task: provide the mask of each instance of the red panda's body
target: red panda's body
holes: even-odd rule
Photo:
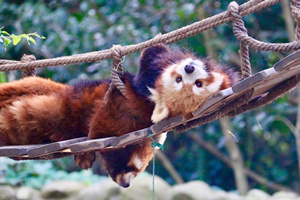
[[[8,145],[17,144],[37,144],[58,141],[85,136],[89,139],[119,136],[137,130],[148,127],[153,123],[150,120],[153,108],[153,104],[142,95],[135,93],[132,87],[133,76],[127,73],[122,77],[126,87],[126,98],[115,88],[104,101],[103,98],[109,86],[109,82],[105,81],[85,82],[81,82],[73,86],[65,85],[60,84],[57,91],[56,83],[49,80],[35,77],[25,78],[19,81],[0,85],[0,92],[10,96],[10,103],[4,103],[0,111],[0,141]],[[100,153],[109,170],[112,178],[122,172],[135,152],[140,153],[139,160],[146,164],[139,166],[145,168],[152,157],[151,138],[141,144],[132,145],[120,150]],[[75,161],[83,168],[90,168],[95,158],[94,153],[86,153],[84,154],[75,156]],[[24,86],[38,81],[38,85],[30,84],[36,91],[29,90],[26,94],[27,87],[20,88],[20,84]],[[45,90],[45,94],[38,89],[47,87],[53,89],[53,91]],[[126,186],[126,181],[120,180],[119,184]],[[114,160],[111,165],[107,160]],[[13,88],[18,89],[20,91],[14,91]],[[13,91],[10,95],[8,90]],[[131,163],[133,168],[135,163]],[[119,162],[125,162],[123,165]],[[123,173],[127,173],[126,169]]]
[[[178,115],[185,115],[194,110],[210,95],[222,89],[229,87],[235,80],[234,75],[231,76],[225,68],[220,67],[213,62],[203,61],[191,54],[178,51],[172,51],[165,45],[160,44],[142,51],[139,71],[136,76],[125,72],[122,77],[126,90],[125,98],[115,87],[104,100],[110,81],[82,81],[72,86],[58,83],[45,79],[35,77],[27,78],[17,81],[0,85],[0,142],[7,145],[22,144],[34,144],[58,141],[85,136],[90,139],[120,136],[130,132],[148,127],[154,122],[158,122],[168,117]],[[98,152],[113,180],[123,187],[128,187],[131,180],[146,168],[153,155],[151,144],[152,140],[150,138],[138,144],[130,145],[118,150]],[[75,155],[75,161],[81,168],[90,168],[95,159],[95,152]],[[163,134],[157,138],[160,143],[164,142],[167,134]],[[202,90],[195,89],[196,86]]]

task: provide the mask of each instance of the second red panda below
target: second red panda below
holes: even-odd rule
[[[179,115],[185,115],[194,110],[210,95],[222,89],[230,87],[237,79],[237,73],[212,61],[198,58],[192,54],[169,49],[167,45],[159,44],[144,50],[141,55],[139,73],[135,75],[125,72],[122,77],[126,90],[126,98],[115,88],[108,94],[106,101],[104,97],[109,87],[110,80],[92,81],[82,81],[72,85],[60,84],[47,79],[32,77],[13,82],[0,85],[0,142],[9,145],[36,144],[52,142],[85,136],[90,139],[120,136],[130,132],[145,128],[168,117]],[[153,150],[151,146],[152,139],[150,138],[137,144],[127,146],[117,150],[98,151],[97,153],[102,159],[109,174],[115,182],[124,187],[128,187],[132,179],[145,170],[153,155]],[[84,169],[91,167],[95,159],[95,152],[75,155],[75,162]],[[166,132],[157,138],[158,142],[163,144],[166,138]]]

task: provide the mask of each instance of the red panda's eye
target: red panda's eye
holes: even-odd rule
[[[197,87],[202,87],[202,82],[197,80],[195,83]]]
[[[183,80],[182,79],[181,77],[177,77],[176,80],[177,83],[179,83]]]

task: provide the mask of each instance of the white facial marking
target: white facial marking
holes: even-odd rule
[[[200,88],[195,85],[193,87],[193,91],[195,95],[200,95],[206,90],[202,87]]]
[[[124,174],[122,173],[123,174],[118,174],[116,177],[116,183],[122,186],[122,184],[126,183],[130,184],[130,183],[133,179],[135,176],[136,175],[132,172],[129,172]]]
[[[144,164],[141,159],[137,156],[135,156],[133,160],[133,163],[136,168],[140,170],[142,168]]]
[[[176,69],[176,72],[182,76],[182,82],[185,84],[194,84],[197,79],[206,79],[208,76],[208,72],[205,71],[205,66],[203,62],[199,60],[193,60],[192,58],[188,58],[188,59],[183,60],[178,66]],[[195,71],[190,74],[187,74],[185,70],[185,66],[187,65],[191,65],[195,67]]]
[[[207,86],[207,90],[212,93],[217,92],[220,88],[220,87],[224,80],[224,76],[222,74],[214,72],[212,72],[212,74],[214,77],[214,81],[210,84]]]
[[[205,69],[205,65],[202,61],[195,59],[194,61],[192,58],[188,58],[184,60],[177,64],[172,65],[166,69],[162,75],[163,86],[166,88],[172,88],[176,91],[180,91],[184,86],[186,84],[191,84],[189,85],[195,84],[196,80],[199,79],[204,79],[208,78],[209,74],[208,73]],[[188,74],[187,72],[186,74],[185,67],[187,65],[192,65],[195,69],[192,73]],[[174,73],[175,71],[182,80],[180,82],[176,82],[176,77],[174,77]],[[200,95],[201,91],[197,89],[193,89],[193,90],[196,95]]]
[[[124,181],[128,183],[132,182],[131,181],[135,176],[136,175],[132,172],[129,172],[123,175],[123,177]]]
[[[176,83],[175,79],[176,78],[171,76],[172,72],[176,69],[177,65],[173,64],[175,65],[172,65],[165,70],[162,75],[162,79],[164,87],[166,87],[173,86],[171,87],[176,88],[178,84],[179,83]]]

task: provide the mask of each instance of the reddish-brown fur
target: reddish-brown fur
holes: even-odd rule
[[[88,135],[88,139],[109,137],[122,135],[129,132],[147,127],[152,124],[150,118],[153,106],[144,96],[135,93],[130,83],[130,75],[125,73],[124,78],[126,89],[127,99],[116,89],[111,92],[106,101],[103,98],[110,84],[105,82],[99,84],[93,87],[86,87],[79,90],[75,87],[56,83],[49,80],[33,77],[10,83],[0,84],[0,93],[7,94],[11,97],[10,102],[6,101],[3,105],[0,111],[0,141],[8,145],[17,144],[34,144],[57,141],[84,136]],[[142,144],[132,145],[123,149],[101,153],[105,163],[111,173],[120,173],[114,164],[118,165],[122,162],[129,162],[131,156],[135,151],[142,155],[141,158],[147,164],[152,157],[151,140],[146,140]],[[75,160],[81,167],[86,168],[90,167],[95,158],[94,153],[76,155]],[[125,154],[129,160],[124,159]],[[145,170],[146,165],[140,170]],[[113,159],[113,163],[107,162]],[[31,81],[33,84],[29,88]],[[113,178],[115,174],[110,174]]]
[[[82,82],[73,86],[52,82],[54,81],[36,77],[25,78],[21,80],[9,83],[0,84],[0,142],[8,145],[33,144],[52,142],[85,136],[89,139],[119,136],[130,132],[152,126],[151,117],[154,105],[140,88],[147,88],[142,79],[147,77],[147,68],[152,66],[148,63],[141,62],[142,71],[137,78],[128,73],[124,73],[122,79],[125,85],[126,91],[126,98],[115,87],[104,100],[110,81],[94,81]],[[139,173],[144,170],[152,158],[153,152],[151,145],[152,140],[150,138],[138,144],[132,145],[116,150],[103,151],[99,152],[112,178],[116,181],[116,176],[121,174],[132,173],[136,176]],[[87,153],[75,155],[75,162],[83,168],[90,168],[95,159],[95,152]],[[142,55],[142,59],[154,60],[159,52],[164,51],[167,47],[163,45],[158,45],[144,51]],[[143,165],[136,168],[133,161],[136,156]],[[121,178],[119,184],[125,187],[129,185],[129,181]]]
[[[84,82],[71,86],[54,82],[50,80],[35,77],[27,78],[17,81],[0,85],[0,142],[10,145],[17,144],[34,144],[58,141],[85,136],[90,139],[120,136],[130,132],[148,127],[152,124],[151,119],[154,103],[150,102],[148,88],[153,88],[157,91],[163,90],[162,83],[160,76],[166,67],[181,60],[195,56],[189,53],[184,53],[177,51],[171,51],[166,45],[158,45],[144,50],[141,57],[140,72],[135,76],[125,72],[122,78],[127,92],[125,98],[115,87],[109,94],[105,100],[104,98],[109,86],[109,81],[102,81]],[[106,150],[99,153],[111,177],[116,181],[116,177],[130,172],[135,176],[145,169],[152,157],[153,151],[151,144],[152,140],[150,138],[140,143],[116,150]],[[172,99],[174,95],[170,94],[168,100],[175,109],[169,116],[188,113],[197,108],[196,97],[191,98],[190,103],[185,103],[186,98]],[[90,168],[95,159],[95,151],[76,155],[75,162],[83,168]],[[205,62],[208,71],[214,71],[226,72],[210,61]],[[223,82],[221,89],[228,88],[234,79],[228,75]],[[121,177],[118,183],[125,188],[131,182]],[[135,164],[135,158],[139,158],[137,162],[144,164],[137,168]],[[175,112],[177,107],[181,111],[183,104],[185,112]],[[213,82],[215,78],[208,78],[206,82]],[[191,90],[188,86],[185,90]],[[191,91],[182,91],[188,93]]]

